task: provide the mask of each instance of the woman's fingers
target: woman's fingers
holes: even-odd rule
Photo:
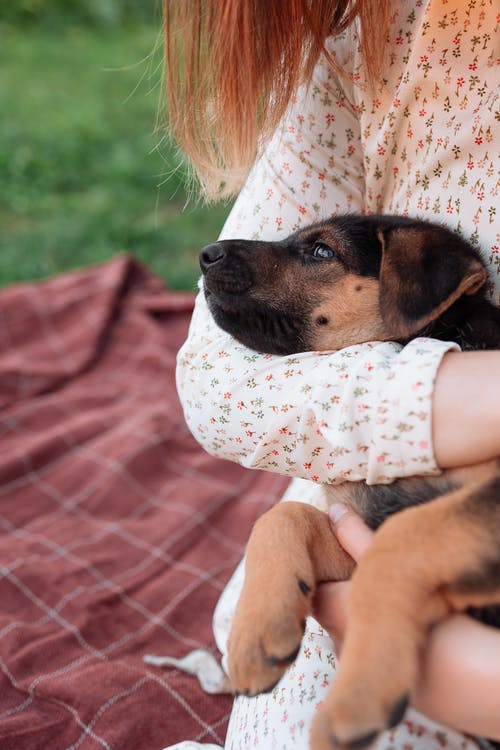
[[[371,542],[373,537],[373,533],[360,517],[347,506],[341,503],[333,503],[329,510],[329,515],[331,522],[333,531],[342,546],[351,556],[355,561],[359,561],[364,552]]]
[[[316,592],[313,606],[315,617],[338,643],[343,639],[347,623],[347,603],[350,586],[349,582],[333,582],[320,584]],[[340,503],[333,503],[329,511],[332,527],[332,531],[346,551],[352,556],[354,560],[358,561],[372,540],[373,534],[360,517],[345,505]]]

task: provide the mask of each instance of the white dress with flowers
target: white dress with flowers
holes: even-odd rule
[[[308,90],[301,90],[262,159],[256,164],[229,217],[221,236],[268,239],[279,238],[309,223],[342,212],[403,214],[445,223],[480,248],[490,272],[490,294],[495,303],[500,303],[500,246],[497,211],[499,188],[499,75],[498,4],[493,0],[401,0],[394,4],[383,84],[372,94],[363,74],[355,26],[330,44],[346,75],[340,76],[325,59],[320,61]],[[178,356],[178,389],[190,429],[208,452],[249,466],[294,476],[287,496],[322,506],[321,484],[349,481],[387,482],[396,477],[437,473],[431,437],[431,395],[442,355],[455,346],[421,337],[405,346],[378,342],[353,346],[333,354],[306,353],[282,358],[248,350],[216,327],[199,294],[189,335]],[[336,658],[330,638],[310,619],[299,658],[272,693],[252,699],[241,697],[235,701],[226,742],[226,749],[306,750],[311,716],[334,678]],[[405,750],[476,747],[473,741],[410,711],[402,724],[379,739],[378,750]],[[222,652],[241,582],[239,570],[220,600],[214,620],[216,638]],[[198,747],[192,743],[181,743],[178,748]]]

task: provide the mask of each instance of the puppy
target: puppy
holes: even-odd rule
[[[457,342],[464,349],[497,349],[500,344],[500,311],[485,299],[487,274],[478,252],[463,239],[442,226],[404,217],[347,215],[333,218],[307,227],[278,242],[227,240],[208,245],[199,253],[207,302],[217,324],[244,344],[261,352],[284,355],[311,350],[334,350],[371,340],[407,341],[421,335]],[[500,627],[500,544],[500,461],[445,472],[440,477],[415,477],[376,487],[354,482],[325,489],[329,494],[351,505],[378,534],[352,577],[349,625],[336,682],[314,718],[311,739],[312,750],[335,747],[360,748],[370,745],[380,731],[401,721],[410,693],[417,680],[419,660],[429,627],[454,612],[482,608],[479,615]],[[303,503],[282,503],[263,515],[254,527],[247,548],[245,583],[236,612],[228,646],[229,675],[234,691],[252,695],[272,689],[297,654],[316,586],[322,580],[345,580],[353,574],[354,564],[333,538],[326,515]]]

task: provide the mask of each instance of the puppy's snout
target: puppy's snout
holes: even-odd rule
[[[218,264],[220,265],[226,256],[226,253],[221,243],[216,242],[206,246],[201,250],[199,257],[200,266],[203,272],[206,272],[209,268]]]
[[[242,241],[219,240],[204,247],[199,254],[200,266],[204,276],[204,284],[205,292],[211,295],[238,295],[250,289],[253,283],[253,275],[248,260],[247,242]]]

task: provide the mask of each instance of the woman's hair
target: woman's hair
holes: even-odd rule
[[[324,48],[327,37],[341,32],[358,16],[360,24],[362,53],[369,79],[373,80],[380,69],[386,34],[389,0],[165,0],[165,56],[169,130],[190,160],[206,198],[211,199],[231,196],[240,188],[257,155],[273,133],[301,83],[308,82],[320,55],[325,53],[333,66],[339,67]]]

